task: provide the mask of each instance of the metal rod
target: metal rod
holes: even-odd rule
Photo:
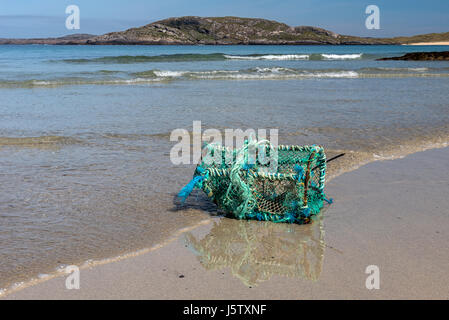
[[[327,163],[341,157],[345,155],[345,153],[344,153],[337,155],[327,160],[326,163]]]
[[[343,153],[338,155],[337,155],[331,158],[326,160],[326,163],[328,163],[332,161],[345,155],[345,153]],[[320,166],[316,166],[311,170],[313,171],[319,167]]]

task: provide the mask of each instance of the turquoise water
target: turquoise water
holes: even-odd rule
[[[0,46],[0,279],[0,288],[54,270],[57,266],[113,256],[159,243],[182,227],[195,224],[208,216],[214,205],[182,211],[173,211],[173,195],[190,179],[194,165],[174,166],[168,156],[174,143],[169,141],[171,131],[180,127],[191,131],[193,121],[200,120],[204,129],[279,129],[279,144],[323,144],[330,155],[343,151],[348,155],[329,166],[331,176],[377,159],[392,158],[428,148],[446,145],[449,134],[449,62],[375,61],[379,57],[396,56],[415,51],[445,51],[445,46],[54,46],[33,45],[29,46]]]
[[[428,64],[419,62],[376,62],[375,59],[380,57],[401,55],[407,52],[429,50],[429,47],[409,46],[340,46],[330,48],[326,46],[94,46],[5,46],[0,49],[0,60],[1,74],[0,87],[12,88],[49,87],[69,85],[97,84],[101,85],[120,84],[148,84],[161,81],[171,82],[182,80],[232,80],[342,78],[438,76],[443,77],[448,76],[449,70],[446,62]],[[435,46],[432,50],[445,50],[443,46]]]

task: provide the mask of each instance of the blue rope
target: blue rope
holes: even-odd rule
[[[309,217],[310,215],[311,209],[309,208],[305,208],[302,213],[305,217]]]
[[[206,176],[202,175],[197,175],[184,187],[182,188],[178,194],[178,197],[181,198],[181,202],[184,203],[195,187],[201,188],[202,187],[202,183]],[[204,168],[198,167],[197,167],[196,171],[201,174],[205,172]]]
[[[332,204],[333,202],[333,198],[331,198],[327,199],[325,195],[324,198],[324,199],[328,204]]]
[[[297,180],[300,181],[303,179],[304,175],[304,170],[302,166],[297,164],[296,164],[294,168],[297,173]]]

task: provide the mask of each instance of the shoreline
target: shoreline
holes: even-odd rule
[[[332,47],[345,46],[419,46],[444,46],[449,45],[449,41],[437,42],[402,43],[345,43],[341,44],[323,43],[246,43],[225,43],[215,44],[177,43],[100,43],[96,44],[84,43],[45,43],[37,42],[9,43],[0,41],[0,46],[25,46],[29,45],[34,46],[34,45],[55,46],[90,46],[94,47],[99,46],[208,46],[212,47],[217,46],[224,46],[228,47],[237,46],[281,46],[279,47],[288,46],[327,46]]]
[[[175,232],[167,239],[153,246],[133,251],[112,257],[95,260],[87,260],[78,266],[81,271],[89,268],[93,268],[107,264],[133,258],[138,256],[143,255],[162,248],[167,245],[176,240],[184,233],[193,230],[197,228],[211,223],[211,219],[205,219],[193,226],[180,228],[179,230]],[[66,266],[58,266],[53,273],[47,274],[40,274],[36,277],[33,277],[27,281],[17,282],[6,288],[0,288],[0,299],[9,296],[9,295],[27,288],[38,285],[56,278],[62,277],[64,274],[64,270]]]
[[[289,42],[267,43],[255,42],[243,43],[230,43],[226,42],[220,43],[205,43],[163,42],[147,42],[143,41],[139,42],[107,42],[91,43],[84,40],[74,41],[58,40],[57,38],[29,39],[14,39],[0,38],[0,46],[19,45],[17,46],[34,45],[67,46],[148,46],[332,46],[358,46],[362,45],[375,46],[389,46],[393,45],[412,46],[444,46],[449,45],[449,41],[412,42],[414,43],[389,42],[369,43],[359,42],[337,43],[315,42]]]
[[[87,261],[80,266],[80,270],[92,270],[105,265],[109,265],[124,261],[132,264],[132,260],[128,258],[135,258],[145,256],[154,252],[161,251],[166,251],[168,247],[173,246],[173,243],[179,242],[179,238],[184,234],[197,229],[203,229],[210,225],[216,219],[212,217],[209,219],[203,220],[194,226],[181,228],[168,239],[160,243],[149,248],[138,250],[114,257],[104,259]],[[33,278],[28,281],[17,283],[6,289],[0,290],[0,298],[10,297],[11,295],[18,294],[25,289],[33,287],[38,287],[48,282],[53,282],[65,275],[59,270],[52,274],[46,275],[40,278]],[[365,167],[380,162],[381,167],[383,163],[387,163],[392,160],[395,162],[405,158],[406,159],[411,156],[422,153],[428,153],[432,150],[448,150],[447,144],[440,146],[434,146],[402,156],[397,156],[392,159],[382,158],[373,158],[373,160],[366,163],[361,163],[360,166],[353,168],[347,171],[341,172],[329,178],[328,181],[333,181],[336,179],[361,170],[366,172]]]
[[[402,44],[404,45],[421,46],[434,46],[445,45],[449,45],[449,41],[444,41],[440,42],[422,42],[412,43]]]

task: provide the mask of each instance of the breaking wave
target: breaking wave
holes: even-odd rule
[[[325,60],[349,60],[358,59],[362,58],[363,54],[361,53],[357,54],[321,54],[322,58]]]
[[[308,60],[310,56],[311,55],[303,54],[272,54],[268,55],[225,55],[223,56],[227,59],[246,60]]]
[[[246,60],[346,60],[361,59],[363,55],[361,52],[357,54],[285,54],[255,55],[239,55],[241,56],[234,55],[225,55],[225,58],[229,59]]]
[[[149,56],[145,55],[132,56],[128,55],[116,56],[108,56],[93,58],[70,59],[56,60],[51,60],[51,62],[61,62],[75,64],[85,64],[89,63],[106,64],[128,64],[137,63],[160,62],[175,62],[198,61],[244,60],[270,60],[274,61],[291,60],[345,60],[360,59],[365,55],[361,53],[347,54],[321,54],[317,53],[307,54],[300,53],[290,54],[256,54],[238,55],[218,53],[212,53],[208,54],[169,54]]]
[[[275,66],[273,67],[258,67],[236,70],[166,70],[152,69],[139,72],[122,72],[118,75],[109,74],[103,70],[101,72],[98,77],[76,77],[48,79],[14,80],[0,80],[0,88],[48,88],[71,85],[146,85],[158,83],[168,83],[172,81],[186,80],[268,80],[307,79],[320,78],[325,79],[340,78],[344,79],[367,78],[401,78],[424,77],[449,77],[449,71],[443,69],[418,67],[414,68],[401,68],[375,67],[355,69],[323,69],[291,68]],[[108,78],[104,77],[105,72]]]
[[[200,71],[170,71],[150,70],[133,74],[136,76],[154,78],[152,77],[158,77],[192,79],[227,80],[255,80],[274,79],[272,80],[311,78],[354,78],[358,76],[357,72],[349,70],[327,70],[322,71],[314,70],[308,71],[304,70],[280,67],[257,67],[243,70],[222,70]]]
[[[449,77],[449,73],[432,73],[426,72],[425,68],[394,68],[394,70],[389,70],[382,68],[365,68],[353,70],[335,69],[300,69],[281,67],[258,67],[254,68],[239,70],[221,70],[199,71],[171,71],[151,70],[135,73],[132,76],[154,78],[160,77],[168,79],[185,79],[234,80],[259,80],[270,79],[274,80],[291,79],[324,78],[388,78],[395,77],[399,78],[408,77]]]

